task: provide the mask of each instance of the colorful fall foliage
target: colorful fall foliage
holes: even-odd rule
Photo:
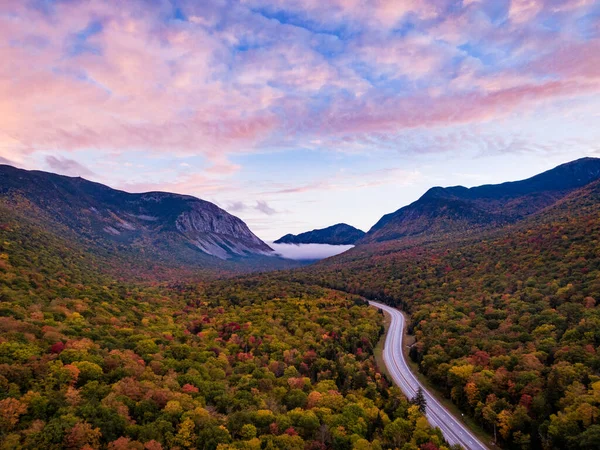
[[[384,449],[402,445],[405,449],[445,448],[440,432],[429,427],[420,413],[410,412],[411,405],[398,389],[392,387],[374,364],[373,349],[382,334],[382,315],[357,296],[265,276],[193,283],[118,282],[96,266],[96,260],[83,249],[40,230],[33,223],[4,221],[0,236],[0,448],[5,449],[220,449]]]
[[[600,399],[596,392],[600,381],[600,310],[597,306],[600,293],[600,183],[594,183],[582,191],[523,223],[482,234],[445,236],[434,240],[407,240],[363,247],[286,276],[308,284],[319,284],[397,306],[410,314],[409,330],[417,338],[410,354],[421,370],[444,394],[497,438],[498,443],[508,448],[583,449],[600,449]]]

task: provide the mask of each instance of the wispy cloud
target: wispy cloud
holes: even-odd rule
[[[65,175],[87,177],[95,175],[93,172],[78,162],[74,160],[66,158],[52,156],[47,156],[45,160],[50,169],[58,173]]]
[[[257,201],[255,208],[258,211],[262,213],[270,216],[278,213],[278,211],[277,211],[271,207],[270,207],[266,201]]]
[[[249,207],[246,203],[239,201],[228,203],[225,207],[226,211],[237,213],[248,211],[250,210],[259,212],[268,216],[271,216],[279,213],[280,212],[270,206],[267,201],[261,200],[257,200],[255,206]]]
[[[15,165],[15,163],[4,157],[0,156],[0,164]]]
[[[217,162],[211,170],[229,174],[239,169],[226,161],[229,155],[260,150],[263,142],[290,142],[299,145],[374,132],[394,133],[405,128],[436,127],[493,120],[563,98],[580,98],[600,92],[598,36],[580,25],[588,15],[593,22],[594,2],[511,1],[508,7],[475,1],[465,2],[459,9],[453,1],[413,0],[404,2],[376,0],[367,8],[358,0],[221,2],[210,5],[184,1],[174,6],[164,2],[142,3],[136,0],[116,6],[100,1],[55,2],[42,11],[29,2],[5,1],[0,16],[0,38],[10,44],[0,47],[0,56],[5,63],[0,71],[0,136],[10,137],[16,152],[37,149],[79,150],[93,148],[109,151],[142,150],[153,152],[177,151],[203,155]],[[543,25],[552,21],[554,28]]]
[[[247,210],[247,206],[242,202],[237,201],[239,202],[234,202],[227,205],[225,209],[228,211],[233,212],[241,212]]]
[[[275,186],[275,190],[262,192],[265,194],[296,194],[314,191],[347,191],[385,185],[387,184],[404,185],[412,184],[421,178],[421,174],[417,171],[411,171],[395,168],[389,168],[369,172],[355,173],[340,173],[335,177],[300,185]]]

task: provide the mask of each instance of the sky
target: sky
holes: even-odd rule
[[[432,186],[475,185],[522,179],[576,158],[600,155],[600,2],[594,0],[215,0],[208,1],[170,0],[0,0],[0,163],[82,177],[132,192],[159,190],[189,194],[211,201],[246,221],[252,230],[265,240],[345,222],[367,231],[382,216],[415,200]]]

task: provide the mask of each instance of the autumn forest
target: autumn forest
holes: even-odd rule
[[[0,449],[158,449],[439,450],[454,448],[426,418],[426,406],[401,392],[376,357],[386,329],[383,312],[369,306],[367,300],[376,300],[403,310],[409,319],[408,332],[414,342],[408,353],[426,382],[469,418],[490,447],[512,449],[594,449],[600,446],[600,221],[600,183],[592,182],[552,200],[552,204],[518,221],[485,228],[473,223],[467,231],[454,228],[361,245],[343,254],[305,267],[255,273],[226,262],[198,269],[167,259],[151,262],[140,249],[100,240],[95,230],[77,235],[81,223],[47,225],[54,210],[11,192],[0,204]]]

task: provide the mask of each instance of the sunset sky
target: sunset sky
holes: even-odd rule
[[[413,201],[432,185],[474,185],[520,179],[581,156],[600,156],[600,3],[596,0],[270,0],[157,1],[0,0],[0,163],[82,177],[132,192],[162,190],[194,195],[213,202],[245,220],[257,235],[266,240],[344,221],[367,231],[381,216]]]

